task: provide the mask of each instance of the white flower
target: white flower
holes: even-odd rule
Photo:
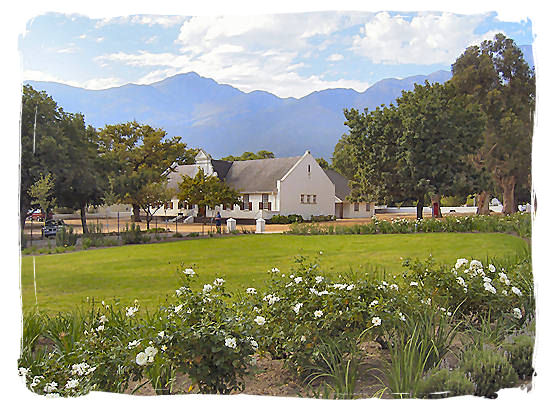
[[[377,300],[373,300],[370,304],[370,305],[368,306],[373,307],[379,303]]]
[[[213,283],[213,285],[217,287],[221,287],[225,282],[225,280],[221,278],[217,278]]]
[[[302,335],[300,339],[301,342],[305,342],[307,340],[305,336],[306,335]]]
[[[522,296],[522,292],[516,287],[512,287],[511,290],[514,294],[518,296]]]
[[[161,349],[164,353],[167,349],[167,346],[166,345],[162,345],[161,348]]]
[[[131,306],[126,308],[126,315],[127,317],[131,317],[135,315],[135,314],[139,309],[139,308],[135,306]]]
[[[165,335],[165,331],[161,331],[157,333],[159,334],[158,335],[160,338],[164,338]]]
[[[333,287],[333,288],[341,290],[346,288],[348,286],[345,284],[340,284],[336,283],[332,285]]]
[[[250,343],[253,348],[256,349],[258,348],[258,344],[254,339],[250,339]]]
[[[491,264],[490,263],[488,267],[490,272],[494,273],[496,270],[495,266]]]
[[[70,379],[66,381],[65,389],[73,389],[77,387],[78,387],[79,383],[78,379]]]
[[[330,293],[326,290],[324,290],[320,292],[319,291],[317,295],[320,296],[324,295],[328,295]],[[347,289],[350,290],[352,289]]]
[[[349,284],[351,285],[348,285],[346,289],[349,291],[353,290],[355,287],[355,285],[353,284]]]
[[[321,283],[324,279],[324,277],[322,276],[316,276],[315,279],[316,283]]]
[[[51,382],[46,384],[44,388],[44,392],[49,393],[50,393],[56,390],[58,385],[57,382],[53,381]]]
[[[371,321],[374,326],[379,326],[381,323],[381,319],[378,317],[373,317]]]
[[[505,279],[504,283],[508,286],[510,286],[511,282],[509,279]]]
[[[294,280],[294,281],[297,285],[298,283],[302,282],[303,278],[301,277],[296,277]]]
[[[406,321],[406,318],[402,312],[399,312],[399,317],[402,321]]]
[[[518,308],[514,308],[513,310],[513,314],[516,319],[521,319],[522,317],[522,313],[520,309]]]
[[[22,367],[21,366],[18,370],[19,372],[19,376],[24,377],[26,377],[29,371],[29,369]]]
[[[398,289],[399,289],[397,284],[392,284],[391,286],[390,284],[390,289],[392,289],[396,291],[398,291]]]
[[[140,344],[140,341],[139,340],[135,340],[128,343],[128,349],[130,349],[134,347],[135,347]]]
[[[88,375],[89,374],[93,372],[96,368],[94,367],[89,366],[86,362],[82,362],[82,363],[72,365],[72,374],[76,374],[80,376]]]
[[[303,305],[303,303],[298,303],[292,307],[292,310],[296,313],[294,314],[298,314],[300,309]]]
[[[476,260],[472,260],[470,263],[470,269],[482,269],[483,267],[482,263],[481,262]]]
[[[237,339],[228,337],[229,338],[225,338],[225,346],[229,347],[230,348],[236,348],[236,340]]]
[[[184,274],[192,277],[192,276],[196,275],[195,274],[194,270],[190,268],[186,268],[184,271]]]
[[[36,387],[44,377],[42,376],[34,376],[31,384],[30,385],[31,388]]]
[[[492,282],[491,278],[487,277],[484,277],[483,280],[485,283],[490,283]]]
[[[412,281],[410,282],[410,286],[418,286],[418,282]]]
[[[461,259],[457,259],[455,266],[455,269],[459,269],[464,265],[468,263],[468,260],[463,258],[459,258]]]
[[[427,298],[426,300],[422,299],[421,302],[422,304],[431,305],[431,298]]]
[[[203,287],[203,293],[208,293],[213,289],[212,285],[209,284],[205,284]]]
[[[461,277],[459,275],[456,279],[457,283],[461,286],[466,286],[465,283],[464,279]]]
[[[505,283],[506,283],[507,279],[508,279],[506,274],[504,272],[500,272],[498,273],[500,282]]]
[[[319,254],[322,255],[323,253],[323,251],[320,251]]]
[[[97,327],[96,330],[99,332],[104,330],[104,325],[101,325]]]
[[[502,294],[506,296],[508,295],[508,293],[506,289],[504,289],[503,291],[502,289]]]
[[[174,312],[177,313],[183,308],[183,305],[181,304],[179,305],[174,307]]]
[[[105,315],[102,315],[99,319],[100,323],[104,323],[108,322],[108,320]]]
[[[271,269],[271,272],[274,273],[278,273],[281,271],[277,268],[275,267]]]
[[[270,294],[267,294],[263,299],[263,300],[268,302],[269,305],[271,305],[279,301],[280,299],[278,296]]]
[[[252,288],[247,288],[246,291],[247,294],[257,294],[257,293],[256,289],[251,287]]]
[[[266,323],[266,319],[265,318],[261,316],[257,316],[254,320],[254,322],[261,326],[265,324]]]
[[[148,346],[145,350],[144,352],[149,362],[153,362],[155,355],[159,352],[157,351],[159,350],[152,346]]]
[[[323,316],[324,313],[322,312],[324,311],[318,310],[314,312],[314,316],[315,318],[319,318]]]
[[[496,294],[496,289],[488,282],[484,282],[484,286],[485,290],[486,290],[494,294]]]
[[[147,364],[148,360],[146,353],[142,352],[141,352],[136,355],[136,360],[135,358],[136,363],[140,366],[143,366]]]

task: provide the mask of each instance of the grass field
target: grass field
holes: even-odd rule
[[[346,235],[324,236],[293,236],[276,234],[264,235],[247,235],[195,240],[187,240],[156,244],[135,245],[91,250],[58,255],[28,256],[22,258],[21,284],[24,310],[35,306],[33,278],[33,257],[35,269],[39,309],[51,311],[70,310],[78,306],[88,298],[109,303],[118,298],[124,305],[138,299],[141,306],[154,306],[180,286],[177,273],[182,262],[187,267],[192,266],[200,276],[199,283],[211,282],[216,277],[226,278],[227,287],[232,290],[254,287],[261,288],[272,266],[284,271],[292,265],[295,256],[300,255],[318,258],[323,271],[327,274],[352,270],[362,272],[390,272],[394,274],[403,271],[401,258],[426,258],[430,253],[438,262],[453,263],[459,257],[481,259],[510,256],[525,248],[525,242],[520,238],[505,234],[424,233],[401,235]]]

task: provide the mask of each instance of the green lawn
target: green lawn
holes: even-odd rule
[[[33,257],[35,261],[38,305],[42,309],[53,311],[70,310],[88,298],[111,303],[116,297],[126,304],[137,298],[142,306],[151,306],[163,300],[180,286],[177,273],[180,263],[194,267],[201,283],[209,282],[218,277],[225,277],[229,289],[244,289],[251,286],[261,288],[272,266],[284,271],[291,266],[296,255],[318,257],[323,271],[327,274],[346,271],[383,271],[397,273],[402,271],[401,258],[426,258],[430,253],[438,261],[453,263],[459,257],[476,258],[484,261],[487,257],[501,257],[514,254],[525,246],[523,239],[505,234],[422,233],[424,234],[385,235],[294,236],[275,234],[234,236],[230,237],[180,241],[156,244],[136,245],[91,250],[64,254],[23,257],[21,283],[24,309],[31,308],[35,303],[33,280]]]

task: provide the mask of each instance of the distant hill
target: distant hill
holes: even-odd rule
[[[98,128],[110,124],[134,120],[165,129],[169,135],[180,135],[190,147],[201,147],[216,158],[231,155],[239,155],[245,151],[257,151],[263,149],[274,152],[276,156],[293,156],[302,154],[308,148],[316,156],[330,158],[336,143],[347,130],[343,108],[373,109],[382,104],[389,104],[401,95],[401,90],[411,90],[416,83],[447,81],[451,76],[450,71],[439,71],[426,76],[421,75],[400,79],[386,79],[376,83],[362,93],[349,89],[329,89],[312,93],[302,98],[281,98],[264,91],[243,92],[231,86],[218,83],[193,72],[177,75],[149,85],[129,84],[119,87],[102,90],[89,90],[52,82],[26,81],[37,90],[43,90],[68,112],[80,112],[84,114],[87,122]]]

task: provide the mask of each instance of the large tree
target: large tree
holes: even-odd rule
[[[102,158],[106,160],[109,165],[112,181],[121,201],[133,204],[134,221],[140,221],[140,206],[137,200],[141,194],[141,189],[151,183],[166,181],[168,175],[175,170],[176,165],[193,163],[195,151],[186,148],[186,144],[181,142],[181,136],[167,138],[167,134],[162,128],[156,128],[134,121],[115,125],[107,125],[99,131],[100,150]]]
[[[335,146],[332,158],[332,168],[350,180],[352,180],[357,171],[356,165],[352,159],[351,150],[351,146],[348,140],[346,135],[341,137],[341,138]]]
[[[481,191],[489,191],[491,183],[496,184],[502,193],[504,213],[508,214],[517,211],[516,200],[518,191],[524,197],[530,186],[531,168],[531,148],[535,102],[535,72],[524,60],[522,52],[513,41],[502,34],[497,34],[492,41],[483,41],[480,46],[470,46],[456,61],[452,67],[453,76],[451,81],[459,92],[469,96],[478,102],[487,119],[487,124],[483,136],[483,145],[474,157],[474,164],[490,176]]]
[[[398,202],[415,199],[417,206],[417,218],[422,218],[422,210],[427,196],[453,195],[464,190],[467,183],[466,175],[470,171],[467,157],[477,150],[481,141],[479,137],[483,128],[483,117],[477,106],[468,103],[463,96],[455,96],[452,87],[425,82],[425,85],[416,85],[413,91],[403,92],[395,106],[377,108],[374,112],[365,111],[362,115],[356,110],[345,110],[346,124],[351,130],[346,138],[351,146],[351,154],[357,170],[352,183],[352,198],[373,201]]]
[[[98,155],[96,133],[91,126],[86,127],[83,115],[67,113],[50,97],[45,93],[36,91],[30,86],[25,86],[23,90],[21,128],[21,217],[23,223],[28,210],[32,208],[28,188],[39,179],[41,174],[51,174],[54,182],[53,192],[58,205],[80,209],[83,229],[86,233],[86,217],[85,210],[88,205],[99,203],[105,181],[104,168]]]

